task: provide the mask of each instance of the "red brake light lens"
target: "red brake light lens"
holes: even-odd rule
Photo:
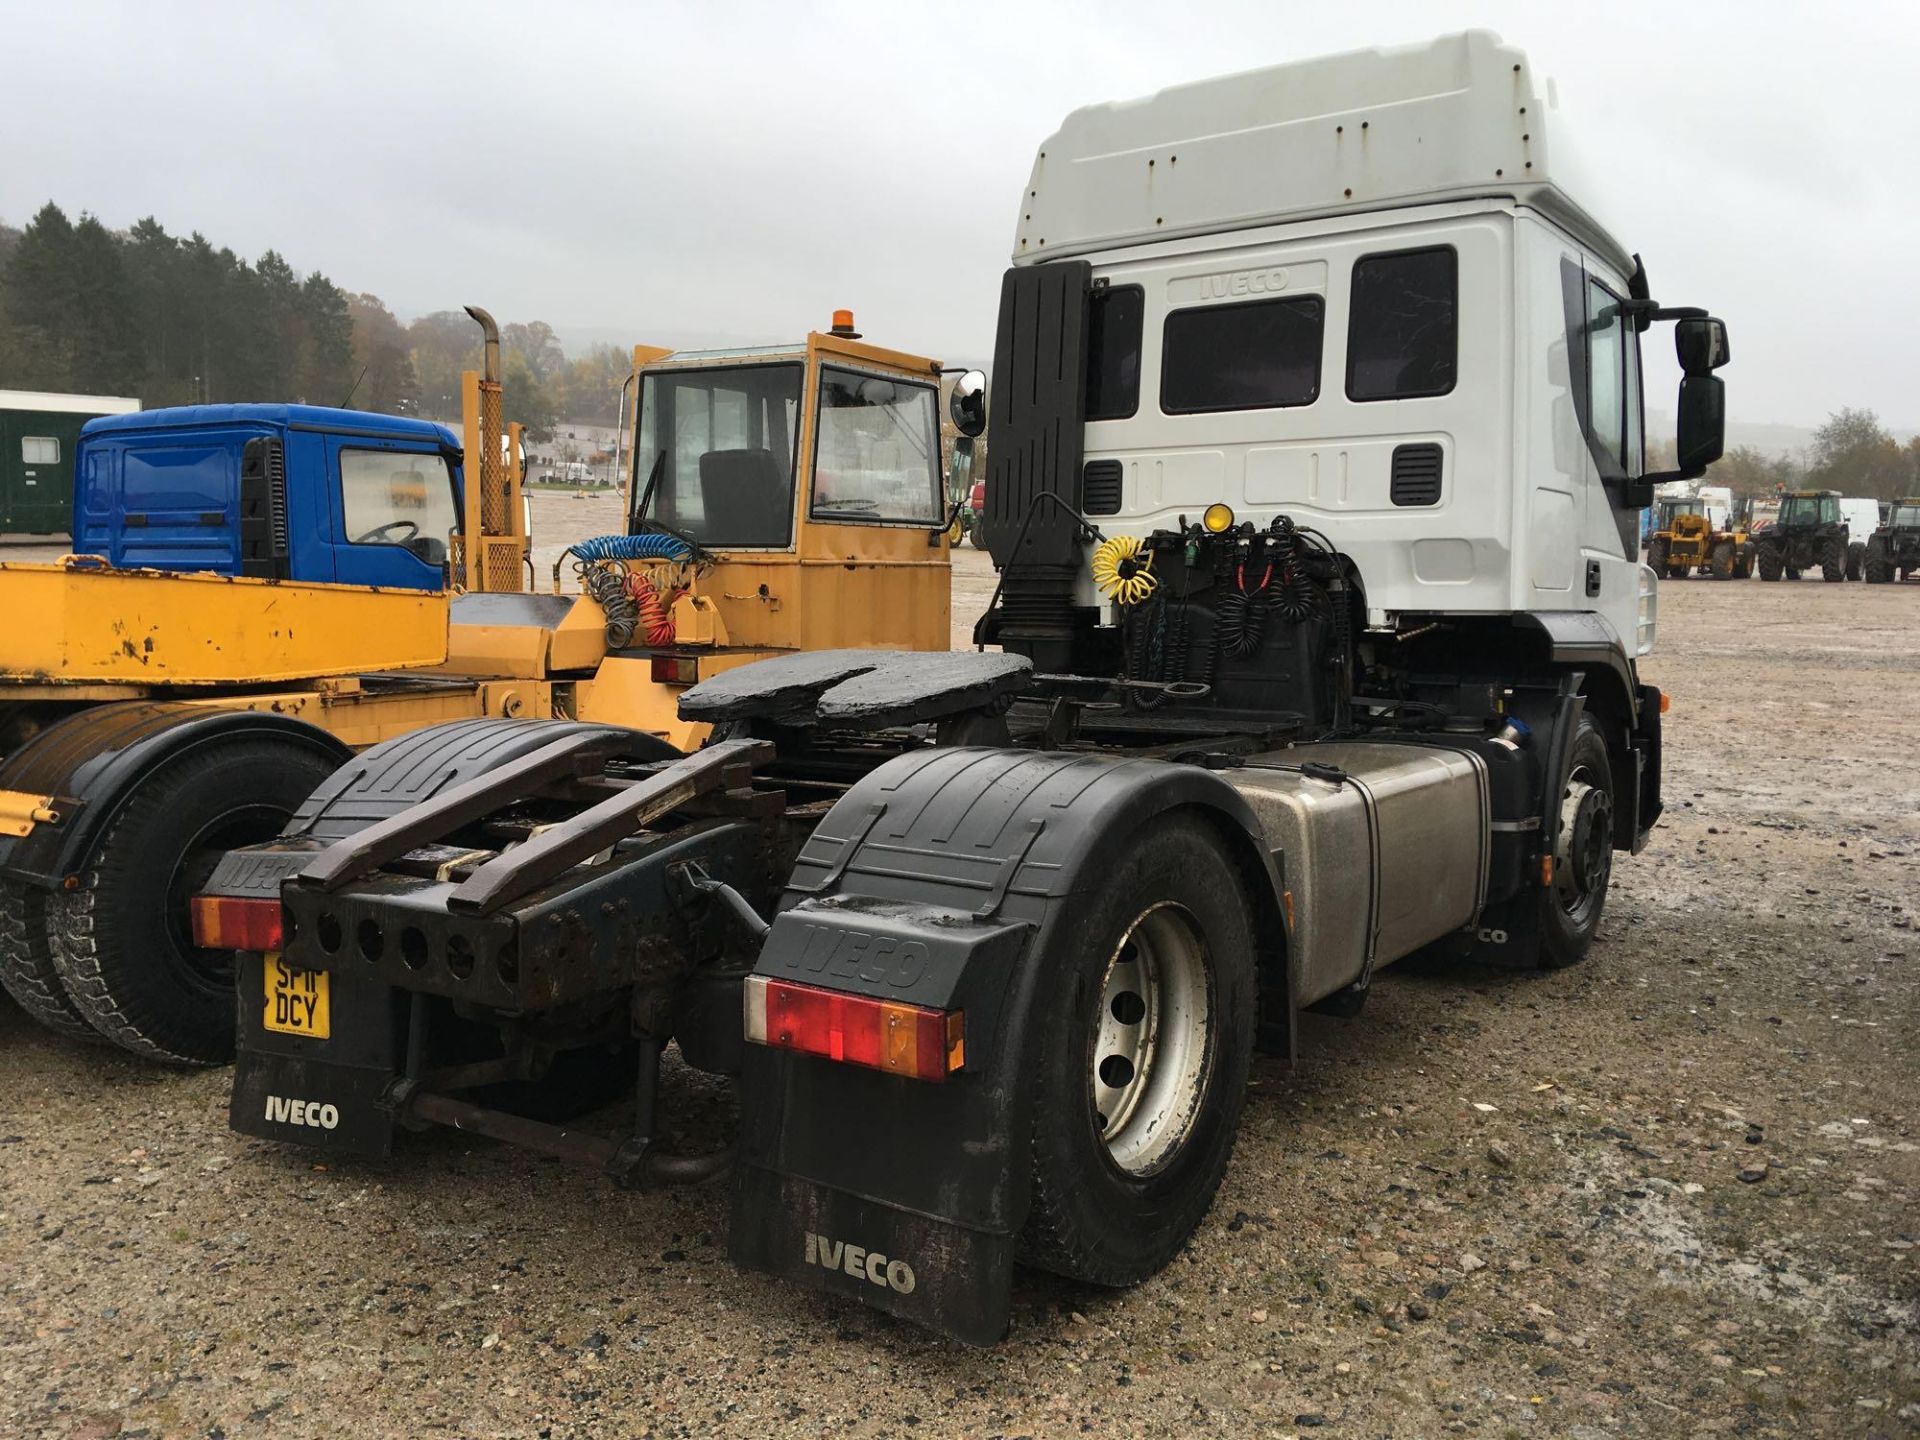
[[[201,948],[264,952],[283,950],[282,906],[278,899],[201,895],[191,898],[190,909],[194,943]]]
[[[698,657],[685,655],[653,655],[651,659],[651,680],[657,684],[680,685],[691,686],[699,681]]]
[[[939,1083],[964,1066],[964,1013],[896,1003],[752,975],[745,983],[745,1030],[749,1041]]]

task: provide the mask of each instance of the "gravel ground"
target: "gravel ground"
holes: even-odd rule
[[[1105,1294],[1023,1274],[1010,1339],[981,1352],[727,1266],[725,1190],[632,1195],[540,1159],[445,1134],[421,1137],[389,1163],[325,1163],[226,1131],[224,1073],[173,1073],[51,1039],[11,1009],[0,1011],[0,1435],[948,1436],[1911,1435],[1920,1429],[1920,1134],[1915,1059],[1920,893],[1920,589],[1757,583],[1668,583],[1654,679],[1672,693],[1667,815],[1645,854],[1620,864],[1601,940],[1588,964],[1558,975],[1396,968],[1355,1021],[1308,1018],[1299,1065],[1260,1062],[1236,1157],[1214,1211],[1181,1259],[1137,1290]],[[666,1077],[672,1123],[691,1149],[731,1122],[727,1088],[679,1068]],[[992,587],[982,556],[965,550],[955,581],[959,629]]]

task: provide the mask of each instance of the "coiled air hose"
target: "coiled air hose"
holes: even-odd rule
[[[637,608],[637,629],[644,629],[647,644],[655,646],[669,646],[675,642],[675,628],[671,613],[673,605],[684,591],[662,587],[646,575],[632,574],[627,577],[627,588]]]
[[[1150,597],[1158,585],[1152,570],[1152,552],[1145,548],[1137,536],[1119,535],[1104,540],[1095,548],[1090,561],[1091,574],[1097,588],[1115,602],[1123,606],[1137,605]]]
[[[576,565],[584,592],[599,605],[605,618],[606,643],[611,650],[625,648],[631,641],[640,617],[639,606],[630,591],[626,571],[618,561],[581,562]]]

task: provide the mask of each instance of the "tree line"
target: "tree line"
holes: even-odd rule
[[[1781,489],[1835,490],[1844,496],[1889,500],[1920,494],[1920,434],[1901,445],[1870,409],[1845,408],[1832,414],[1815,433],[1812,445],[1800,454],[1773,454],[1748,446],[1735,447],[1710,468],[1705,483],[1729,485],[1736,497],[1763,497]]]
[[[153,216],[117,232],[84,211],[76,221],[50,201],[20,230],[0,223],[0,388],[137,396],[146,408],[206,402],[302,402],[458,421],[460,372],[481,366],[481,331],[461,310],[438,311],[404,325],[376,295],[347,292],[318,270],[302,275],[274,249],[250,262],[198,233],[171,236]],[[524,423],[535,441],[547,441],[562,420],[612,425],[631,357],[617,346],[600,345],[571,360],[548,324],[538,321],[501,326],[506,417]]]

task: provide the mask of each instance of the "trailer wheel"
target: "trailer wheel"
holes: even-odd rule
[[[1231,1154],[1250,1064],[1256,996],[1252,921],[1235,866],[1212,829],[1195,817],[1153,824],[1085,910],[1089,922],[1063,934],[1047,966],[1057,977],[1043,1003],[1047,1019],[1035,1029],[1032,1151],[1033,1193],[1020,1254],[1030,1264],[1090,1283],[1118,1286],[1136,1283],[1163,1267],[1188,1240],[1211,1204]]]
[[[1614,816],[1611,768],[1603,734],[1592,718],[1583,714],[1572,750],[1562,799],[1560,832],[1556,847],[1553,883],[1542,894],[1540,968],[1561,970],[1586,958],[1604,910],[1611,873]]]
[[[8,883],[0,884],[0,987],[30,1015],[51,1030],[66,1037],[98,1043],[104,1041],[67,994],[53,961],[47,933],[47,892],[36,887]]]
[[[76,888],[55,894],[50,918],[53,959],[67,992],[95,1029],[127,1050],[163,1062],[187,1065],[221,1064],[232,1057],[236,1019],[232,952],[199,949],[192,942],[187,904],[225,851],[275,838],[295,809],[334,768],[324,755],[295,743],[250,739],[192,752],[147,776],[109,826]]]

